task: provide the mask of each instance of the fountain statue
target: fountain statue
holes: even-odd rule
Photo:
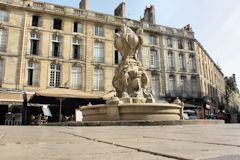
[[[146,72],[140,61],[137,60],[136,55],[137,50],[140,48],[143,42],[141,35],[144,31],[141,29],[137,30],[136,35],[129,27],[125,26],[124,26],[123,30],[119,33],[116,33],[116,36],[114,45],[117,50],[120,51],[121,55],[122,55],[122,59],[117,68],[115,71],[115,75],[113,79],[112,83],[117,93],[117,97],[121,98],[125,103],[132,103],[130,102],[139,103],[146,103],[144,102],[150,103],[154,102],[154,99],[151,93],[149,93],[147,89],[148,77]]]
[[[116,69],[112,84],[116,91],[116,95],[108,100],[106,104],[94,105],[90,105],[82,107],[81,109],[83,113],[83,121],[110,121],[133,120],[153,120],[157,121],[168,120],[180,120],[182,107],[178,100],[175,104],[165,103],[155,103],[155,101],[152,94],[148,91],[147,86],[149,80],[146,71],[140,62],[136,57],[137,52],[143,44],[143,37],[142,39],[143,30],[139,29],[135,32],[130,28],[124,25],[122,29],[119,33],[116,33],[114,44],[115,48],[121,53],[122,59]]]

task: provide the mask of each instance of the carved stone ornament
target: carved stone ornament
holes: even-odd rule
[[[141,62],[137,60],[136,55],[137,51],[139,50],[143,43],[143,40],[141,36],[143,34],[143,30],[139,28],[136,32],[136,33],[130,28],[126,26],[123,26],[123,28],[121,32],[116,34],[114,45],[117,50],[121,53],[122,57],[122,59],[115,71],[115,75],[113,79],[112,83],[117,92],[117,96],[125,102],[129,102],[125,99],[131,99],[129,101],[134,103],[134,102],[138,103],[153,102],[154,100],[152,95],[147,89],[148,77],[144,67],[143,69]]]

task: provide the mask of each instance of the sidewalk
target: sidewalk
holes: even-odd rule
[[[226,125],[195,125],[173,126],[119,126],[97,127],[62,127],[44,126],[40,127],[28,126],[15,127],[11,126],[0,126],[0,160],[26,160],[30,159],[37,160],[43,159],[54,160],[94,160],[98,159],[103,160],[174,160],[198,159],[219,160],[240,160],[240,125],[235,124],[235,125],[228,124]]]

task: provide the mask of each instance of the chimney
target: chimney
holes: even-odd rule
[[[88,0],[81,0],[79,4],[79,8],[85,10],[89,9],[88,8]]]
[[[125,17],[126,15],[125,3],[123,2],[120,4],[119,5],[114,11],[114,16],[116,16]]]
[[[144,17],[140,20],[143,21],[153,24],[156,24],[155,13],[155,7],[152,5],[149,7],[146,6],[146,8],[144,12]]]
[[[236,84],[236,78],[235,74],[232,74],[233,80]]]

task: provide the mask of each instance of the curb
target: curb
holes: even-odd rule
[[[75,122],[61,122],[44,124],[41,126],[83,126],[81,127],[88,126],[156,126],[175,125],[210,125],[225,124],[223,120],[176,120],[172,121],[101,121]]]

